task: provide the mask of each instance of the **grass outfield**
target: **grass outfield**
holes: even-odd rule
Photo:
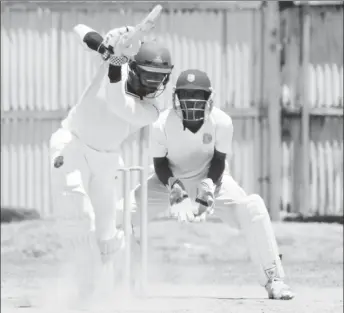
[[[282,301],[268,300],[264,289],[257,284],[254,270],[250,263],[243,238],[236,232],[221,224],[210,224],[182,225],[172,222],[150,223],[149,230],[149,279],[154,288],[153,297],[145,300],[136,300],[126,307],[120,306],[120,301],[111,304],[111,308],[100,308],[87,311],[96,313],[105,312],[145,312],[149,313],[180,312],[210,313],[273,312],[340,313],[343,309],[343,225],[312,223],[307,224],[287,223],[276,223],[274,226],[289,283],[297,294],[293,301]],[[20,311],[34,313],[52,312],[57,303],[47,302],[48,297],[54,299],[52,284],[56,270],[60,262],[57,252],[61,250],[59,231],[54,221],[29,221],[16,224],[6,224],[1,227],[1,302],[3,312],[8,313]]]

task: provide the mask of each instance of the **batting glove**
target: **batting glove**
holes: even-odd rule
[[[215,192],[216,186],[211,179],[208,178],[201,181],[197,188],[197,194],[195,202],[199,204],[198,210],[196,214],[196,221],[203,221],[205,220],[207,215],[209,215],[213,214],[215,202],[215,198],[214,194]]]
[[[141,44],[139,40],[129,41],[127,40],[129,35],[131,35],[135,28],[131,26],[116,28],[108,32],[105,36],[102,45],[106,50],[103,55],[103,59],[115,66],[119,66],[127,62],[130,58],[138,53]]]
[[[108,240],[98,240],[98,245],[101,256],[101,259],[103,263],[107,263],[113,261],[115,257],[116,253],[120,252],[118,251],[124,248],[124,232],[120,230],[118,230],[115,236],[112,238]]]

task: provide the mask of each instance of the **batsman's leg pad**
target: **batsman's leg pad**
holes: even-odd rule
[[[72,281],[75,285],[77,289],[78,296],[80,300],[87,299],[93,295],[95,288],[96,279],[98,275],[99,254],[97,249],[97,245],[96,238],[94,232],[89,231],[84,233],[78,233],[74,238],[70,238],[70,248],[71,248],[69,256],[71,272],[70,273]]]
[[[91,250],[92,249],[96,251],[97,247],[94,234],[94,221],[92,208],[86,196],[79,196],[74,193],[73,195],[63,197],[63,205],[56,214],[56,224],[53,226],[57,228],[62,249],[58,253],[60,258],[68,263],[74,260],[75,254],[79,251],[87,249]]]
[[[253,194],[248,196],[244,205],[237,208],[237,215],[241,230],[242,230],[246,238],[250,255],[253,262],[257,268],[259,275],[259,281],[262,286],[265,286],[271,279],[276,278],[283,279],[284,275],[284,272],[279,255],[278,247],[270,218],[267,209],[263,200],[259,195]]]
[[[98,239],[103,240],[107,240],[114,237],[116,234],[116,222],[117,218],[116,211],[116,203],[117,199],[116,188],[116,182],[115,173],[109,171],[110,175],[105,174],[101,172],[93,175],[89,182],[88,195],[94,209],[94,215],[95,229]]]
[[[124,248],[124,235],[123,231],[119,230],[118,230],[113,238],[106,240],[98,240],[98,245],[101,257],[103,264],[111,262],[114,260],[116,253],[117,253]]]

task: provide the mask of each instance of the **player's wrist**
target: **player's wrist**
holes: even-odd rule
[[[177,182],[178,184],[179,179],[175,177],[171,176],[173,177],[169,177],[167,183],[167,187],[170,191]]]
[[[167,186],[169,190],[172,190],[175,186],[179,185],[178,186],[182,188],[180,189],[185,189],[184,185],[179,178],[174,177],[170,177],[168,180],[168,186]]]

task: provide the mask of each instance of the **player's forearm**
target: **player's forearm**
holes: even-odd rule
[[[107,53],[106,52],[106,48],[103,44],[103,38],[100,34],[95,31],[91,31],[87,32],[83,39],[83,42],[92,50],[97,51],[101,54]],[[121,66],[117,66],[110,64],[109,63],[108,76],[111,84],[112,83],[117,83],[122,80],[121,79],[122,75],[121,74]]]
[[[211,178],[215,185],[220,180],[223,174],[225,169],[226,155],[227,154],[221,153],[215,150],[214,155],[209,168],[207,178]]]
[[[153,158],[153,160],[155,172],[159,180],[166,186],[168,186],[168,182],[169,178],[173,177],[173,174],[169,166],[169,163],[167,158],[165,157],[161,157],[163,158]]]
[[[103,37],[99,33],[83,24],[79,24],[73,29],[79,36],[81,40],[83,45],[85,45],[90,49],[99,53],[103,55],[107,52],[107,48],[103,45]],[[116,83],[121,81],[121,66],[116,66],[109,63],[108,73],[108,77],[111,83]]]
[[[76,29],[77,27],[81,28],[84,32],[83,36],[81,36],[82,38],[83,43],[87,45],[88,48],[94,51],[96,51],[102,54],[106,52],[106,48],[103,44],[103,38],[99,33],[94,30],[89,28],[87,29],[85,25],[78,24],[75,28]]]

